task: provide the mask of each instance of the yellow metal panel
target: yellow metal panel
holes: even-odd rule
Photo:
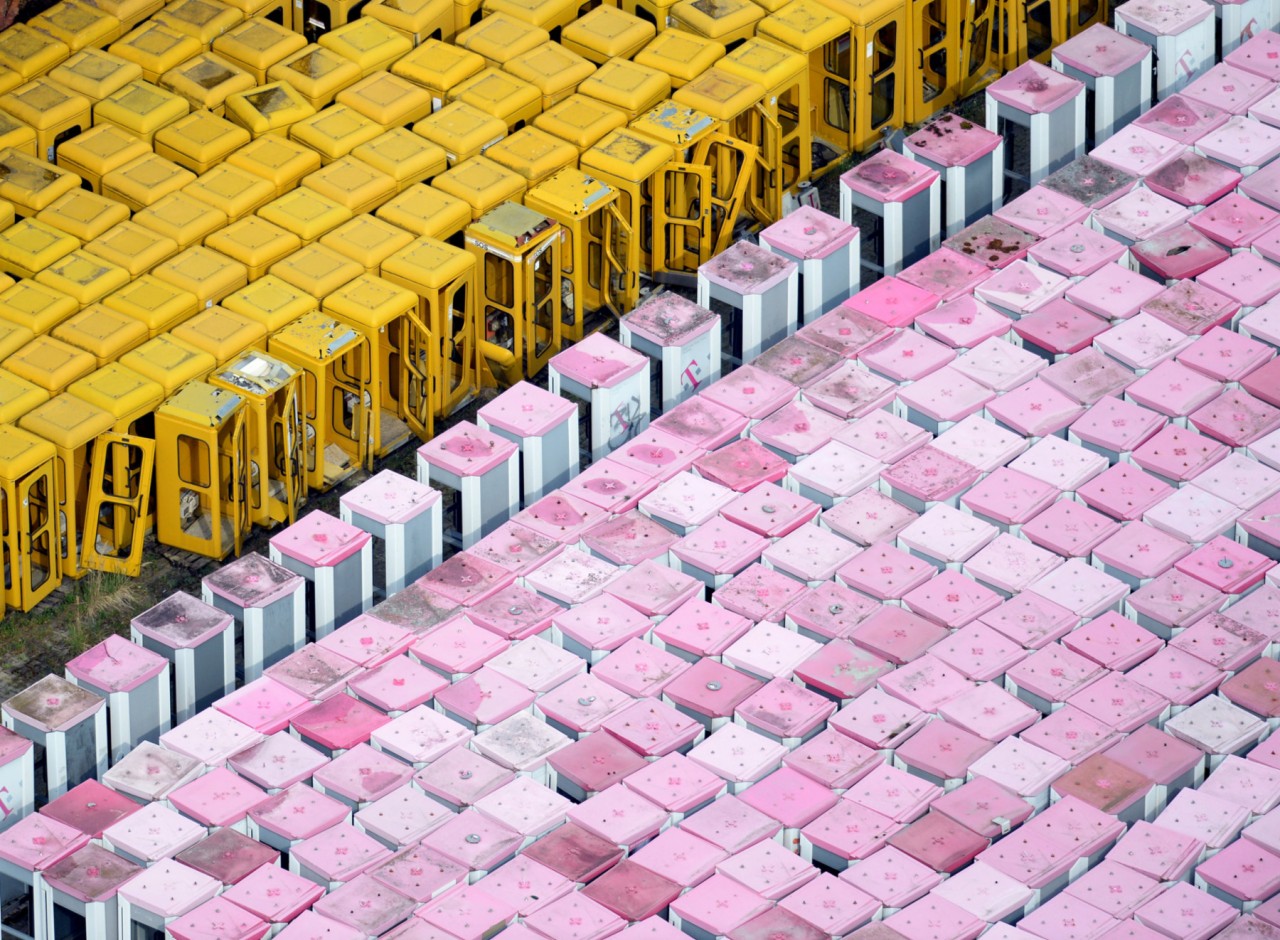
[[[0,65],[17,73],[25,82],[48,72],[69,57],[70,49],[62,42],[24,23],[15,23],[0,32]]]
[[[0,422],[7,424],[15,424],[26,414],[49,400],[49,393],[44,389],[4,369],[0,369]]]
[[[550,37],[549,32],[522,20],[499,12],[483,18],[475,25],[459,33],[454,41],[458,46],[482,56],[489,67],[499,68],[512,57],[525,53],[548,41]]]
[[[354,109],[379,125],[384,130],[408,125],[429,115],[433,108],[432,96],[428,91],[404,78],[380,69],[338,93],[336,100]]]
[[[235,8],[213,0],[172,0],[153,20],[162,23],[175,31],[191,36],[207,47],[217,37],[238,24],[245,18],[243,13]]]
[[[57,159],[59,166],[80,176],[96,192],[100,191],[101,176],[151,152],[147,143],[135,135],[112,123],[100,123],[93,128],[65,142],[58,148]]]
[[[528,186],[536,186],[563,168],[576,165],[579,153],[576,147],[546,132],[533,127],[525,127],[487,149],[486,157],[524,178]]]
[[[0,96],[0,108],[14,118],[36,131],[38,155],[50,162],[54,161],[58,144],[79,134],[91,126],[92,99],[69,90],[46,78],[39,78]]]
[[[326,164],[347,155],[357,146],[375,139],[383,133],[382,126],[347,105],[335,104],[293,125],[290,129],[290,139],[315,151],[320,157],[321,162]]]
[[[33,216],[66,193],[80,186],[80,178],[75,174],[61,169],[10,148],[0,150],[0,197],[11,203],[20,215]]]
[[[394,178],[370,166],[357,158],[348,156],[335,161],[305,178],[303,182],[305,186],[329,198],[348,209],[353,216],[373,210],[397,194],[399,188]]]
[[[264,344],[267,339],[267,330],[261,322],[249,316],[215,305],[173,328],[170,335],[187,344],[210,354],[220,368],[252,346]]]
[[[507,200],[520,200],[526,188],[525,179],[481,155],[457,165],[434,180],[433,187],[447,194],[463,200],[471,207],[473,221],[477,219]]]
[[[415,46],[430,39],[449,40],[456,34],[452,0],[374,0],[364,7],[361,15],[378,20],[404,36]]]
[[[541,94],[536,87],[498,69],[488,68],[454,88],[449,95],[451,100],[467,103],[502,120],[509,130],[513,130],[534,119],[541,110]]]
[[[129,272],[82,249],[70,253],[44,269],[36,275],[35,280],[70,296],[82,307],[99,300],[128,283],[130,279]]]

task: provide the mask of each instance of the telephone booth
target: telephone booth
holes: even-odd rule
[[[267,338],[267,331],[261,323],[246,315],[214,305],[172,329],[171,336],[211,355],[220,369],[247,348],[264,344]]]
[[[113,419],[107,412],[70,394],[63,394],[53,398],[24,415],[18,422],[19,427],[52,444],[55,452],[53,504],[62,576],[77,579],[88,570],[81,565],[80,546],[85,525],[93,447],[99,435],[110,431]]]
[[[572,144],[577,148],[580,155],[595,145],[608,133],[626,126],[628,118],[624,111],[582,94],[574,94],[541,114],[534,120],[534,126]]]
[[[466,247],[476,259],[481,278],[480,349],[495,377],[507,385],[537,374],[560,348],[562,327],[561,227],[554,220],[516,203],[507,202],[488,212],[465,231]]]
[[[678,88],[717,63],[725,54],[724,46],[718,42],[680,30],[662,29],[633,59],[636,63],[665,72],[670,78],[672,88]]]
[[[590,10],[596,4],[589,0],[484,0],[482,5],[485,14],[501,13],[547,31],[552,39],[558,43],[563,29]]]
[[[60,143],[76,136],[91,126],[91,110],[94,103],[85,96],[72,92],[45,78],[40,78],[19,87],[0,97],[0,109],[33,129],[36,133],[37,153],[51,164],[55,161],[57,148]]]
[[[102,517],[91,512],[87,518],[95,537],[93,542],[86,536],[81,552],[99,551],[133,573],[141,561],[139,554],[142,535],[148,526],[151,512],[150,497],[153,481],[150,475],[151,463],[145,452],[151,449],[154,438],[154,411],[166,397],[163,386],[119,363],[111,363],[70,384],[68,392],[110,414],[113,420],[111,431],[116,437],[138,443],[95,449],[91,496],[102,496]],[[130,498],[117,498],[118,493],[130,493]]]
[[[55,450],[52,444],[25,430],[8,424],[0,426],[0,509],[3,525],[0,542],[6,579],[3,596],[7,606],[24,611],[32,609],[62,582],[61,556],[57,549]]]
[[[249,451],[248,501],[253,522],[269,527],[282,522],[294,523],[307,495],[307,474],[305,468],[305,433],[300,402],[303,374],[292,366],[258,349],[249,349],[227,366],[212,373],[208,380],[210,385],[234,392],[246,401]]]
[[[418,298],[418,319],[421,326],[402,337],[400,361],[399,395],[405,419],[419,436],[433,437],[433,416],[447,416],[474,396],[480,388],[480,328],[477,322],[477,263],[471,253],[430,237],[421,237],[383,262],[380,275],[387,281],[412,291]]]
[[[267,71],[267,79],[272,82],[284,82],[291,85],[317,112],[329,105],[340,91],[360,80],[362,74],[359,66],[342,56],[317,44],[312,43],[290,56],[270,66]]]
[[[250,456],[245,399],[232,391],[196,381],[186,384],[158,408],[155,414],[157,537],[162,544],[221,560],[234,550],[237,555],[253,524],[247,499]]]
[[[246,316],[260,324],[268,336],[304,315],[319,309],[319,301],[302,290],[274,275],[269,274],[254,281],[223,299],[221,306],[231,311]]]
[[[560,224],[562,231],[563,324],[562,339],[575,343],[584,336],[586,313],[606,308],[620,317],[638,302],[638,246],[618,206],[619,193],[614,188],[574,168],[566,168],[527,192],[524,205]]]
[[[595,65],[582,56],[554,42],[549,41],[507,61],[503,68],[520,79],[538,88],[542,96],[541,108],[543,112],[574,94],[582,81],[595,72]]]
[[[363,334],[347,324],[321,313],[310,313],[272,335],[267,343],[270,352],[303,373],[303,412],[306,419],[306,470],[310,489],[326,490],[370,462],[371,425],[374,417],[368,385],[370,350]]]
[[[1002,62],[998,30],[1001,13],[1001,0],[967,0],[968,10],[965,24],[960,37],[960,59],[958,99],[962,99],[983,89],[1002,74]],[[1080,7],[1084,8],[1092,0],[1078,0]],[[1097,1],[1104,5],[1103,0]]]
[[[168,333],[162,333],[119,358],[118,363],[161,386],[165,397],[172,394],[186,382],[206,377],[216,366],[213,356],[174,337]]]
[[[766,91],[759,114],[744,126],[735,126],[735,135],[755,144],[768,160],[775,146],[781,161],[771,172],[779,177],[775,182],[768,179],[770,173],[761,172],[756,189],[777,213],[773,221],[781,218],[781,191],[794,192],[801,181],[808,181],[812,173],[812,110],[810,104],[807,58],[768,39],[752,38],[717,63],[720,69],[762,86]],[[777,191],[778,204],[773,206],[774,193],[764,194],[764,187]]]
[[[617,206],[639,246],[640,271],[650,270],[650,254],[654,240],[654,195],[658,192],[659,176],[675,157],[673,148],[627,128],[622,128],[606,135],[593,147],[582,154],[579,165],[583,171],[614,188],[619,194]],[[633,249],[632,258],[637,256]]]
[[[763,7],[748,0],[721,0],[715,3],[700,3],[695,0],[679,0],[667,10],[671,25],[693,34],[719,42],[731,50],[754,35],[756,23],[767,13]]]
[[[429,345],[429,333],[418,317],[418,297],[411,291],[382,278],[367,274],[357,278],[325,298],[322,309],[325,314],[352,324],[362,331],[370,345],[368,380],[373,413],[370,423],[370,447],[375,457],[384,457],[405,442],[412,432],[427,440],[431,433],[430,416],[423,422],[419,412],[408,408],[402,381],[403,358],[414,350]]]
[[[489,68],[500,69],[513,57],[529,51],[550,40],[548,32],[530,24],[526,21],[500,13],[488,14],[476,24],[459,33],[454,40],[456,45],[482,56]]]
[[[1008,72],[1029,59],[1049,65],[1052,48],[1067,38],[1068,5],[1072,0],[998,0],[1000,6],[997,37],[1003,70]],[[1076,0],[1080,5],[1091,5],[1091,0]],[[1104,0],[1092,0],[1100,4]]]
[[[362,15],[381,22],[409,40],[414,47],[430,39],[449,41],[456,35],[453,5],[453,0],[372,0],[365,5]]]
[[[390,66],[390,71],[419,85],[431,92],[435,111],[441,109],[448,93],[452,88],[483,70],[486,66],[483,57],[458,47],[451,42],[437,39],[427,39],[406,55],[402,57]]]
[[[823,168],[833,168],[845,151],[865,152],[880,141],[882,128],[905,124],[905,72],[909,55],[906,5],[892,0],[795,0],[761,22],[758,34],[807,56],[810,63],[810,95],[814,110],[814,137],[830,151]]]

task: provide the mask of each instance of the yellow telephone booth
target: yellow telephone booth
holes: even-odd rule
[[[246,400],[233,391],[196,381],[183,386],[157,409],[155,419],[157,467],[156,490],[156,534],[160,543],[220,560],[233,551],[238,555],[244,538],[250,531],[253,523],[247,498],[250,460]]]
[[[149,338],[153,338],[193,315],[201,308],[200,299],[193,293],[148,274],[135,279],[122,289],[107,296],[102,303],[106,306],[146,324]]]
[[[593,7],[593,0],[483,0],[483,10],[486,15],[501,13],[547,31],[553,41],[558,42],[564,28],[587,13]]]
[[[210,385],[233,392],[245,400],[247,411],[247,436],[249,443],[248,501],[253,522],[270,527],[282,522],[293,523],[307,496],[306,449],[306,432],[301,413],[302,373],[290,365],[257,349],[249,349],[228,365],[212,373],[208,380]]]
[[[360,67],[348,59],[313,42],[298,52],[268,68],[267,77],[269,81],[289,83],[317,112],[331,103],[339,92],[359,80],[362,74]]]
[[[401,337],[400,394],[405,420],[420,437],[433,436],[433,416],[447,416],[477,395],[480,386],[479,327],[477,320],[477,263],[471,253],[434,238],[422,237],[384,261],[380,275],[387,281],[410,290],[418,297],[420,329]]]
[[[93,100],[64,88],[46,78],[39,78],[0,97],[0,108],[14,118],[36,130],[37,153],[50,163],[55,161],[57,148],[62,142],[75,137],[90,127]]]
[[[68,46],[73,54],[87,47],[104,47],[123,34],[125,27],[116,17],[89,4],[65,0],[31,18],[29,25],[49,35]]]
[[[541,108],[544,112],[575,93],[580,83],[595,71],[595,66],[590,61],[555,42],[549,41],[525,53],[511,58],[504,64],[503,68],[520,79],[538,88],[542,95]]]
[[[166,397],[187,382],[207,376],[216,365],[213,356],[173,337],[168,333],[162,333],[120,357],[118,363],[161,386]]]
[[[753,143],[765,154],[776,145],[781,159],[778,181],[769,180],[770,173],[762,172],[756,182],[761,200],[780,199],[781,192],[764,193],[764,188],[795,191],[799,182],[809,180],[812,174],[812,117],[807,58],[768,39],[752,37],[718,62],[718,68],[763,87],[766,91],[759,114],[744,117],[734,129],[735,135]],[[780,202],[775,207],[780,216]]]
[[[81,565],[80,549],[86,516],[93,448],[99,435],[109,432],[113,422],[111,415],[71,394],[61,394],[34,408],[18,420],[19,427],[52,444],[55,451],[55,522],[63,577],[78,579],[87,572]]]
[[[725,47],[718,42],[688,33],[682,30],[664,29],[638,53],[632,58],[634,62],[669,74],[672,88],[678,88],[717,63],[725,54]]]
[[[740,214],[746,212],[762,227],[781,219],[783,186],[782,129],[777,117],[778,108],[764,86],[749,78],[717,66],[677,90],[672,97],[675,102],[691,107],[715,119],[722,134],[695,145],[693,164],[710,167],[712,188],[719,218],[712,221],[716,229],[714,254],[724,250],[731,239],[723,236],[726,230],[731,233]],[[689,205],[701,205],[705,200],[691,199]],[[760,50],[745,43],[741,48]],[[693,182],[685,173],[686,183]],[[757,63],[763,56],[753,56]]]
[[[225,102],[230,95],[250,90],[258,83],[250,72],[211,52],[204,52],[185,61],[163,73],[157,83],[161,89],[185,100],[193,111],[206,110],[215,116],[222,117],[225,113]]]
[[[321,238],[320,243],[360,265],[366,273],[376,275],[385,259],[412,242],[414,236],[408,231],[380,218],[371,215],[363,214]]]
[[[362,15],[382,22],[409,40],[414,47],[430,39],[451,41],[456,34],[453,5],[453,0],[371,0],[364,8]]]
[[[537,375],[561,347],[563,299],[562,295],[561,226],[552,219],[517,203],[507,202],[491,210],[466,229],[465,241],[481,272],[482,294],[480,313],[482,334],[480,349],[494,376],[509,385]]]
[[[756,24],[767,12],[762,6],[747,0],[719,0],[713,3],[698,2],[694,0],[679,0],[669,8],[668,14],[671,24],[693,34],[719,42],[731,50],[754,34]]]
[[[264,344],[267,339],[267,331],[261,323],[249,317],[216,305],[205,310],[173,329],[171,336],[212,356],[217,368],[221,368],[241,354],[246,349]]]
[[[448,165],[453,166],[481,153],[507,134],[507,125],[500,119],[465,102],[454,101],[413,126],[414,133],[444,149]]]
[[[537,186],[564,168],[576,166],[579,154],[576,147],[547,132],[534,127],[525,127],[495,144],[486,151],[486,158],[521,176],[529,187]]]
[[[368,386],[374,411],[370,424],[371,446],[374,457],[384,457],[406,441],[413,432],[427,440],[431,433],[430,412],[425,423],[420,420],[420,412],[409,408],[402,379],[404,357],[414,354],[413,349],[426,348],[430,341],[429,332],[418,317],[419,297],[411,291],[382,278],[365,274],[324,298],[323,313],[354,325],[363,332],[370,345]]]
[[[457,165],[433,180],[432,188],[461,200],[470,207],[472,221],[478,220],[485,214],[506,201],[517,201],[522,199],[527,188],[526,179],[484,156],[476,156]]]
[[[599,67],[596,72],[579,84],[579,93],[590,97],[623,111],[630,121],[671,95],[670,79],[667,73],[621,58],[609,60]]]
[[[244,315],[257,322],[264,328],[268,336],[304,315],[319,310],[319,300],[300,289],[276,276],[268,274],[225,297],[221,305],[228,310]]]
[[[149,338],[147,326],[133,317],[123,314],[103,304],[94,304],[60,324],[52,333],[53,337],[91,354],[95,359],[98,368],[115,361],[122,355],[142,344]]]
[[[814,137],[830,152],[820,169],[834,168],[846,151],[862,152],[881,142],[881,128],[905,124],[905,66],[908,53],[906,6],[894,0],[795,0],[760,22],[759,35],[809,57],[810,95],[814,110]]]
[[[656,34],[655,24],[615,6],[602,4],[574,21],[563,30],[561,41],[565,48],[599,65],[613,58],[629,59],[641,50]]]
[[[86,46],[49,72],[49,77],[65,88],[90,98],[95,104],[122,86],[142,77],[141,68],[135,63],[129,62],[98,48]]]
[[[108,447],[109,455],[95,450],[95,474],[100,456],[105,462],[101,474],[94,476],[88,518],[96,521],[94,543],[86,537],[82,551],[95,551],[107,557],[122,558],[132,555],[132,547],[141,537],[139,529],[145,531],[152,510],[149,497],[153,482],[143,448],[135,446]],[[109,413],[113,420],[111,432],[131,440],[147,440],[149,448],[154,440],[154,413],[166,396],[163,386],[119,363],[111,363],[68,385],[67,392]],[[138,498],[123,501],[108,498],[101,516],[93,512],[94,495],[110,497],[123,492]]]
[[[325,491],[360,468],[371,465],[370,442],[373,414],[368,386],[370,349],[363,334],[353,327],[322,313],[308,314],[271,336],[268,343],[269,352],[303,372],[302,404],[306,423],[306,467],[309,488]]]
[[[0,426],[0,499],[3,527],[0,541],[6,578],[4,600],[8,607],[24,611],[32,609],[62,582],[61,558],[57,549],[55,460],[56,454],[52,444],[25,430],[6,424]]]
[[[1068,38],[1068,0],[999,0],[999,24],[997,37],[1004,71],[1010,71],[1029,59],[1048,65],[1053,47]],[[1086,15],[1086,22],[1093,18]],[[1076,0],[1083,4],[1088,0]]]
[[[526,21],[501,13],[491,13],[474,25],[458,33],[454,41],[456,45],[482,56],[488,67],[498,69],[513,57],[527,52],[550,40],[548,31],[532,25]]]
[[[581,156],[580,166],[583,171],[613,187],[619,194],[617,205],[638,246],[641,272],[649,269],[654,233],[654,200],[659,174],[674,160],[675,152],[671,147],[626,128],[609,133]],[[638,257],[633,248],[632,257]]]
[[[434,109],[440,110],[448,93],[452,88],[483,70],[486,66],[483,57],[458,47],[450,42],[428,38],[409,53],[395,61],[389,68],[391,72],[409,80],[427,89],[432,95]]]
[[[562,170],[543,183],[529,190],[525,198],[525,206],[556,221],[562,228],[563,339],[573,343],[583,338],[587,313],[605,308],[619,317],[634,307],[638,299],[639,248],[618,206],[619,192],[612,187],[572,167]]]
[[[582,94],[574,94],[541,114],[534,120],[534,126],[574,145],[581,154],[592,147],[611,131],[619,129],[626,125],[628,118],[624,112],[612,106]]]

